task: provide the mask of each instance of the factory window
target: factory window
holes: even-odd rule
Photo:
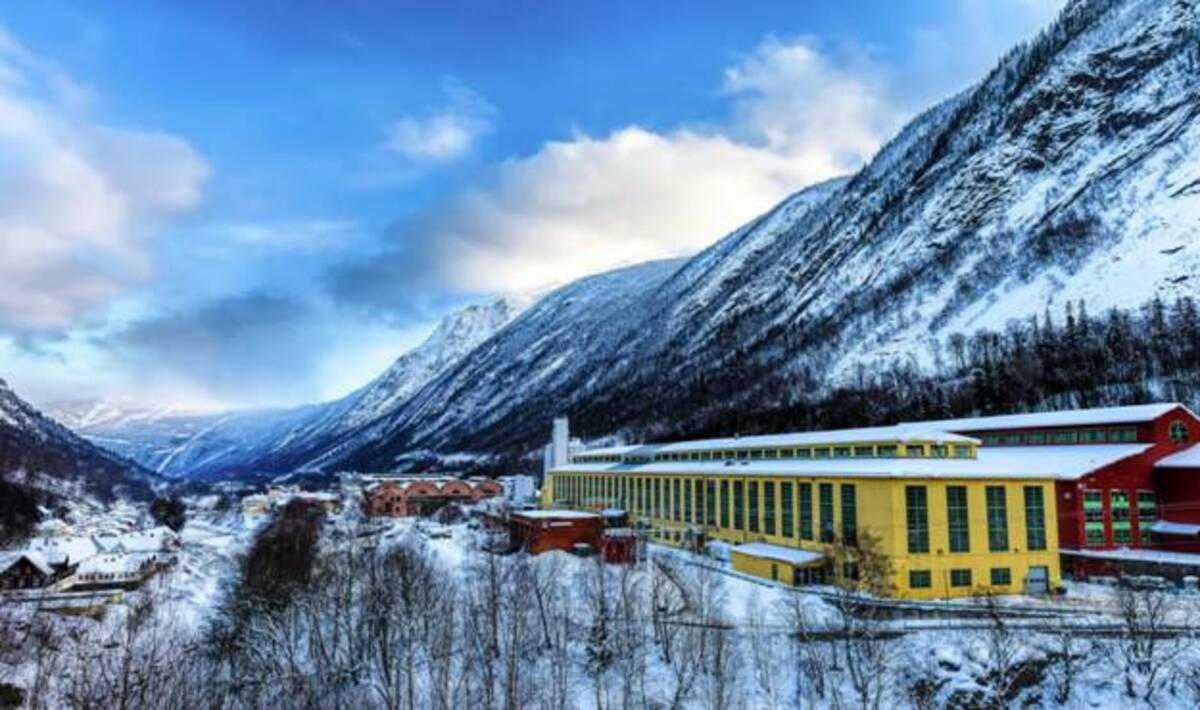
[[[653,499],[652,503],[653,511],[653,517],[661,519],[665,517],[664,512],[669,506],[669,500],[664,502],[664,493],[663,489],[667,483],[663,480],[656,477],[653,481]]]
[[[763,483],[764,532],[768,535],[774,535],[776,531],[775,492],[775,487],[774,482],[768,481]]]
[[[795,449],[795,456],[798,458],[812,458],[813,454],[812,449],[807,448]]]
[[[1103,546],[1105,541],[1103,502],[1103,492],[1096,490],[1086,490],[1083,497],[1085,530],[1085,543],[1089,546]]]
[[[906,512],[908,543],[908,553],[913,554],[929,553],[929,534],[927,496],[927,489],[923,486],[906,486]]]
[[[1011,585],[1011,572],[1009,568],[991,568],[990,573],[991,586],[1007,586]]]
[[[870,446],[856,446],[854,449],[854,457],[872,457],[874,454],[874,449]]]
[[[694,504],[693,521],[699,524],[704,522],[704,495],[703,482],[699,479],[694,479],[692,483],[694,487]]]
[[[1003,552],[1008,550],[1007,508],[1006,499],[1006,489],[1002,486],[986,486],[986,497],[989,551],[994,552]]]
[[[930,570],[909,570],[909,587],[912,589],[928,589],[932,587],[932,579]]]
[[[799,515],[799,538],[806,540],[813,540],[812,497],[812,487],[811,483],[800,483],[798,486],[798,495],[800,512]]]
[[[733,485],[733,490],[734,500],[733,504],[734,514],[734,529],[741,531],[745,530],[744,499],[744,485],[742,481],[735,481]]]
[[[781,482],[780,486],[782,513],[782,528],[781,532],[782,536],[790,538],[794,533],[794,484],[790,482]]]
[[[1051,443],[1058,444],[1072,444],[1077,443],[1078,435],[1076,431],[1070,430],[1058,430],[1049,433]]]
[[[919,444],[906,445],[906,455],[909,457],[925,457],[925,450],[923,445]]]
[[[841,458],[850,457],[852,452],[851,447],[835,447],[833,451],[835,457]]]
[[[750,532],[759,532],[759,516],[758,483],[753,481],[748,483],[749,512],[748,510],[749,520],[748,528]]]
[[[813,454],[814,458],[829,458],[830,454],[830,449],[826,447],[813,448]]]
[[[965,587],[970,587],[972,583],[972,573],[970,569],[952,569],[950,572],[950,582],[952,587],[960,588]]]
[[[898,449],[896,445],[881,445],[877,447],[877,455],[880,457],[896,457]]]
[[[854,484],[841,484],[841,497],[842,535],[844,544],[852,546],[857,545],[857,531],[856,488]]]
[[[1137,440],[1137,433],[1136,428],[1129,427],[1109,431],[1109,440],[1113,442],[1133,442]]]
[[[949,551],[953,553],[963,553],[970,552],[969,520],[967,490],[966,486],[947,486],[946,491],[949,546]]]
[[[953,453],[955,458],[973,458],[973,447],[960,445],[953,448]]]
[[[759,459],[763,458],[763,450],[754,450],[750,452],[750,458],[755,459]]]
[[[1026,443],[1036,445],[1045,444],[1047,440],[1047,436],[1046,432],[1030,432],[1026,437]]]
[[[1018,445],[1023,443],[1023,434],[1019,432],[1009,432],[1001,435],[1001,444],[1006,445]]]
[[[743,450],[738,452],[737,456],[739,460],[748,460],[750,457],[750,450]]]
[[[1132,541],[1130,498],[1129,492],[1124,491],[1112,491],[1110,495],[1110,508],[1113,536],[1113,543],[1117,545],[1129,545]]]
[[[1157,508],[1155,491],[1139,490],[1137,494],[1137,509],[1139,532],[1139,538],[1142,544],[1149,544],[1152,540],[1151,527],[1157,519]]]
[[[684,493],[683,504],[683,514],[684,522],[692,523],[693,515],[692,481],[685,479],[682,484]]]
[[[681,480],[676,478],[671,480],[671,493],[670,504],[671,518],[676,521],[682,521],[682,502],[680,489],[681,487]]]
[[[721,481],[720,486],[719,525],[723,528],[730,528],[729,513],[729,481]]]
[[[1107,439],[1107,431],[1102,429],[1090,429],[1083,432],[1083,438],[1086,443],[1104,443]]]
[[[706,482],[706,493],[704,502],[706,518],[706,525],[713,526],[717,525],[716,516],[716,482],[711,480]]]
[[[827,483],[821,483],[819,486],[819,497],[821,541],[827,543],[832,543],[834,540],[834,527],[833,512],[834,508],[833,501],[833,484]]]
[[[1170,423],[1168,431],[1170,441],[1174,443],[1184,443],[1188,441],[1189,437],[1189,432],[1185,423],[1179,419]]]
[[[1027,538],[1027,550],[1032,551],[1045,551],[1047,545],[1046,536],[1044,498],[1044,492],[1040,486],[1025,486],[1024,491],[1024,498]]]
[[[931,456],[935,458],[946,458],[949,454],[949,447],[945,445],[932,445],[930,448]]]

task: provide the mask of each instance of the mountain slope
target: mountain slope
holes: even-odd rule
[[[46,416],[22,399],[0,378],[0,478],[63,495],[87,494],[105,500],[120,496],[148,498],[158,481],[142,468],[89,443]]]
[[[362,388],[341,399],[325,403],[286,409],[243,411],[219,414],[199,414],[167,409],[152,410],[105,402],[63,402],[50,407],[52,415],[92,442],[134,460],[163,475],[174,478],[209,478],[284,473],[302,464],[345,433],[395,409],[424,384],[463,357],[528,306],[530,297],[505,297],[489,303],[468,306],[449,314],[423,343],[397,359],[385,372]]]
[[[813,395],[865,365],[901,358],[928,362],[949,333],[999,327],[1065,301],[1085,299],[1092,311],[1192,293],[1200,277],[1200,43],[1196,0],[1095,0],[1071,3],[1048,30],[1010,52],[982,82],[917,117],[857,175],[801,193],[684,264],[621,272],[622,289],[605,289],[613,274],[583,280],[557,291],[388,416],[349,434],[320,460],[323,466],[387,467],[408,451],[526,452],[543,440],[553,414],[570,413],[583,433],[648,435],[704,427],[716,412],[736,407],[760,407],[787,397]]]

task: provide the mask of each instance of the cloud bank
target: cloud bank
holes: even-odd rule
[[[203,158],[184,140],[171,134],[106,126],[89,118],[90,91],[25,49],[0,26],[0,284],[0,330],[24,334],[59,331],[78,323],[90,310],[104,304],[127,287],[145,279],[153,269],[149,249],[155,222],[197,206],[209,170]]]

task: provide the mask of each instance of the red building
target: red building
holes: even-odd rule
[[[1052,462],[1059,480],[1056,486],[1059,544],[1063,554],[1063,569],[1077,576],[1120,573],[1193,574],[1200,570],[1200,554],[1200,446],[1200,419],[1183,405],[1172,403],[927,422],[953,432],[981,439],[980,459],[1022,457],[1033,471]]]
[[[509,527],[512,545],[534,555],[551,550],[573,551],[577,545],[588,545],[594,550],[599,549],[603,530],[603,520],[599,514],[568,510],[534,510],[530,511],[516,511],[510,514]]]
[[[364,492],[364,508],[368,516],[402,517],[433,514],[446,505],[452,503],[471,504],[503,494],[503,486],[497,482],[489,479],[413,478],[380,481],[370,486]]]
[[[616,564],[636,564],[638,557],[638,540],[637,533],[632,528],[609,528],[604,531],[601,544],[601,558],[605,563]]]

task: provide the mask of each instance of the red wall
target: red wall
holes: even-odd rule
[[[579,543],[588,544],[598,551],[603,528],[603,523],[601,517],[552,519],[540,518],[528,518],[514,514],[510,520],[510,532],[513,542],[531,554],[538,554],[551,550],[571,551],[574,545]]]

